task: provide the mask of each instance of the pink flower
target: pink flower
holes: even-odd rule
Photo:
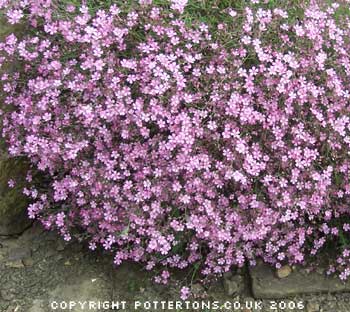
[[[188,299],[190,294],[190,290],[189,287],[182,287],[180,291],[180,297],[182,300],[186,300]]]
[[[171,9],[178,11],[181,13],[183,13],[188,1],[189,0],[171,0]]]
[[[8,185],[10,188],[14,188],[16,183],[15,182],[13,179],[11,179],[8,181]]]
[[[12,24],[15,24],[19,22],[23,17],[23,11],[19,9],[16,9],[12,10],[8,10],[6,14],[9,22]]]

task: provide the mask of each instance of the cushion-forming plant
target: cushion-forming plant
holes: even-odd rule
[[[50,177],[50,185],[43,190],[33,186],[24,192],[34,200],[28,209],[29,217],[39,219],[47,229],[56,229],[69,241],[74,233],[88,241],[92,250],[99,246],[114,253],[117,266],[127,259],[144,263],[149,271],[159,264],[166,268],[156,281],[166,283],[169,277],[168,268],[185,268],[197,262],[204,276],[220,275],[234,266],[254,265],[258,257],[273,265],[304,263],[331,241],[339,257],[330,267],[329,272],[337,271],[342,279],[349,277],[349,252],[347,248],[350,183],[349,178],[350,116],[349,96],[350,76],[350,20],[339,12],[342,2],[326,6],[314,3],[304,7],[303,15],[292,19],[286,10],[254,1],[240,10],[229,8],[223,12],[229,21],[218,24],[214,32],[208,24],[197,22],[187,23],[181,16],[186,9],[186,1],[173,1],[167,6],[156,6],[150,1],[141,1],[130,10],[114,5],[91,14],[87,5],[67,6],[67,15],[60,15],[55,1],[1,1],[0,5],[5,8],[9,23],[27,23],[31,32],[20,38],[10,34],[0,45],[1,65],[16,64],[15,69],[2,74],[0,84],[5,97],[2,107],[2,133],[8,143],[11,156],[27,156],[35,166]]]

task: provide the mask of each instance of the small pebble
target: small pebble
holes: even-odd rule
[[[277,269],[276,273],[279,279],[280,277],[280,279],[288,277],[291,273],[292,271],[291,267],[289,265],[285,265],[285,266],[280,267],[282,268]]]
[[[314,302],[308,302],[306,306],[306,311],[309,312],[318,312],[320,309],[320,307],[318,303]]]
[[[25,258],[27,259],[23,259],[22,261],[24,265],[24,266],[29,267],[33,266],[34,262],[35,261],[31,258]]]
[[[5,264],[6,267],[13,268],[24,268],[24,264],[23,264],[22,260],[16,260],[14,261],[7,261]]]

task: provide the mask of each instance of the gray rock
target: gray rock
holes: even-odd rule
[[[66,246],[60,239],[57,244],[56,250],[59,251],[63,251],[65,248]]]
[[[7,261],[5,264],[6,267],[11,268],[24,268],[24,264],[23,264],[22,260],[15,260],[13,261]]]
[[[34,240],[42,240],[43,234],[44,233],[46,233],[45,230],[39,222],[34,222],[30,227],[23,232],[19,238],[19,240],[22,244],[23,245]]]
[[[25,267],[32,267],[34,264],[34,260],[31,258],[25,258],[27,259],[23,259],[22,261]]]
[[[275,276],[275,270],[271,267],[260,262],[255,267],[251,267],[250,272],[252,283],[252,291],[255,298],[266,299],[275,299],[291,297],[301,294],[328,293],[350,292],[350,281],[344,282],[334,276],[331,277],[315,272],[310,273],[306,276],[298,271],[298,269],[295,270],[286,278],[281,279]]]
[[[308,302],[306,306],[306,311],[309,312],[317,312],[320,310],[320,306],[319,303],[315,302]]]
[[[285,265],[285,266],[280,267],[282,268],[277,269],[276,274],[278,278],[285,278],[289,276],[292,272],[292,270],[290,266],[289,265]]]
[[[204,295],[205,291],[204,287],[200,284],[196,283],[191,286],[191,292],[195,297],[199,297]]]
[[[230,296],[237,293],[239,289],[237,282],[229,279],[224,279],[223,284],[226,294]]]
[[[21,260],[32,257],[31,256],[31,249],[27,247],[16,247],[18,248],[14,248],[10,249],[8,257],[9,262],[10,261]]]
[[[45,232],[44,239],[47,241],[57,241],[59,239],[57,233],[52,231],[53,232]]]

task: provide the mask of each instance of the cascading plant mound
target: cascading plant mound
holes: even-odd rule
[[[87,4],[69,5],[63,10],[59,1],[42,0],[14,2],[1,0],[10,24],[23,23],[28,26],[28,34],[18,39],[13,33],[0,44],[1,65],[17,64],[15,72],[2,72],[0,84],[5,100],[2,106],[2,135],[6,138],[11,156],[25,156],[52,180],[46,191],[27,187],[24,192],[34,201],[28,208],[29,217],[40,220],[47,229],[57,230],[69,241],[77,227],[92,250],[99,247],[114,253],[115,265],[127,260],[144,263],[149,271],[159,264],[164,269],[155,280],[165,284],[169,278],[168,268],[183,269],[196,264],[203,276],[221,275],[233,266],[254,265],[258,257],[277,267],[286,264],[305,264],[308,258],[316,255],[331,241],[339,257],[330,267],[329,273],[337,271],[344,280],[350,275],[348,241],[349,221],[350,75],[350,23],[341,1],[328,6],[315,2],[302,6],[302,14],[296,18],[285,8],[271,8],[269,4],[253,1],[240,8],[224,8],[225,21],[214,26],[198,21],[187,22],[186,1],[174,1],[157,6],[150,1],[141,1],[130,8],[117,3],[93,13]]]

